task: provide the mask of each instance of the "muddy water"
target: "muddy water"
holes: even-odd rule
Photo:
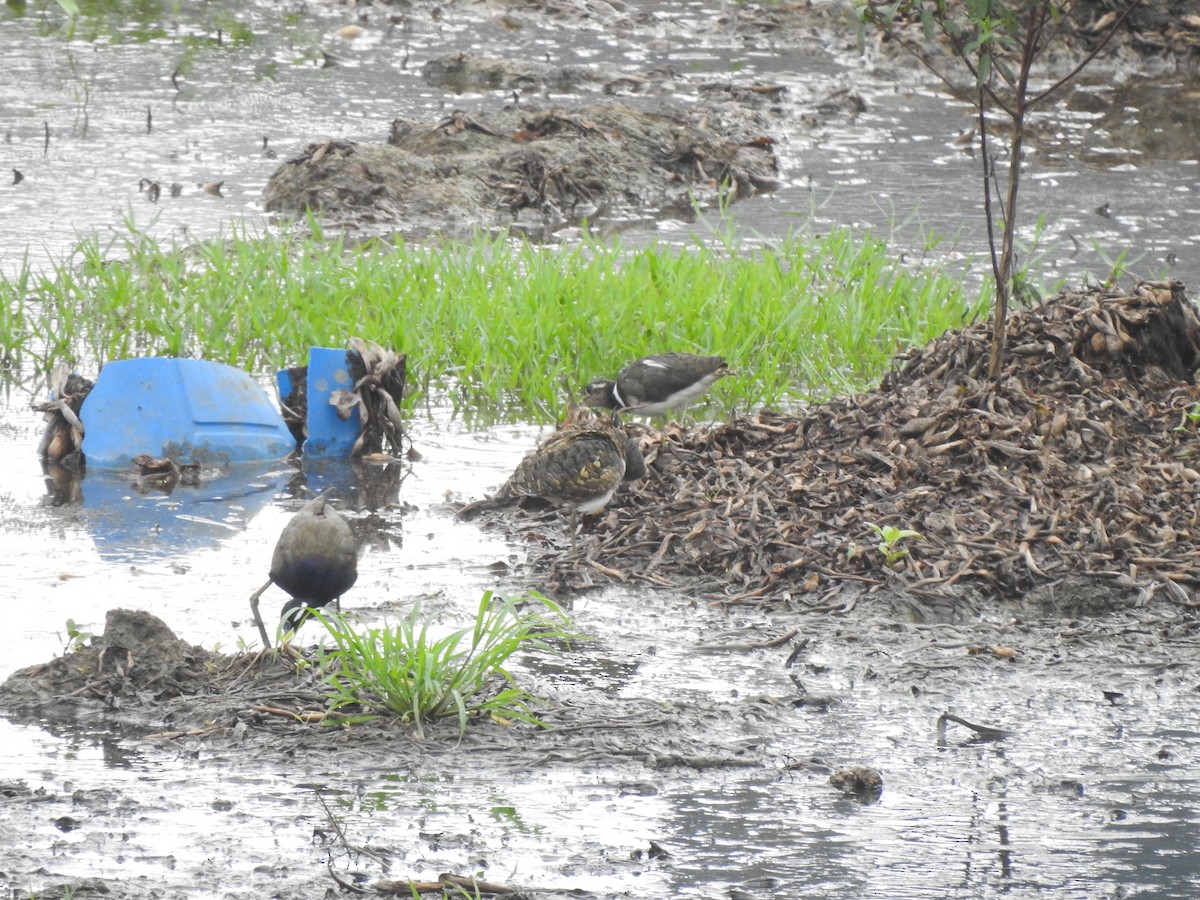
[[[930,79],[906,63],[858,53],[833,4],[815,4],[812,24],[797,34],[735,28],[729,5],[646,3],[642,15],[596,16],[574,25],[533,13],[526,15],[418,5],[408,11],[363,15],[312,4],[283,12],[271,4],[240,4],[228,15],[220,4],[159,13],[131,23],[114,13],[86,19],[73,42],[63,41],[61,16],[10,6],[1,14],[8,77],[0,85],[4,216],[0,218],[0,267],[13,272],[27,255],[37,262],[60,260],[82,233],[125,234],[131,226],[162,239],[186,242],[219,234],[233,223],[263,226],[260,191],[277,165],[316,139],[385,140],[394,117],[433,118],[452,108],[485,109],[509,101],[508,91],[483,90],[453,94],[425,85],[420,70],[428,59],[460,51],[574,64],[618,65],[634,73],[667,66],[678,76],[660,91],[687,100],[697,84],[730,78],[788,86],[777,151],[786,165],[782,189],[734,208],[745,237],[770,240],[799,223],[868,227],[893,238],[897,250],[920,251],[930,230],[941,237],[938,256],[979,255],[985,246],[976,202],[980,173],[972,148],[954,144],[973,124],[966,107],[949,102]],[[1140,78],[1136,62],[1123,57],[1053,109],[1040,150],[1031,153],[1022,202],[1028,218],[1023,261],[1038,264],[1047,280],[1109,274],[1110,262],[1127,251],[1126,265],[1141,278],[1170,274],[1200,284],[1200,220],[1194,123],[1165,99],[1194,90],[1188,75],[1155,63],[1156,79]],[[847,90],[861,95],[866,109],[851,120],[814,116],[814,107]],[[686,223],[669,223],[645,234],[629,221],[633,239],[676,234]],[[539,99],[580,100],[580,95],[540,93]],[[22,173],[21,183],[10,185],[9,166]],[[153,203],[148,181],[161,187]]]
[[[119,884],[121,896],[318,896],[341,878],[428,878],[447,870],[532,887],[640,897],[1059,897],[1196,897],[1198,735],[1193,622],[1165,603],[1081,619],[1052,605],[992,609],[980,623],[912,622],[878,597],[838,616],[793,610],[722,612],[688,596],[610,592],[575,600],[575,625],[597,638],[560,659],[528,661],[521,673],[540,694],[591,719],[567,744],[533,734],[518,748],[437,736],[416,751],[405,737],[392,755],[342,749],[313,754],[253,751],[200,739],[154,740],[95,721],[0,721],[0,870],[13,895],[58,896],[56,886],[95,877]],[[120,232],[128,221],[164,239],[206,237],[240,222],[263,226],[257,195],[278,161],[317,137],[383,140],[392,117],[504,102],[487,92],[448,97],[419,80],[424,59],[462,49],[648,67],[668,63],[687,79],[760,78],[793,88],[779,150],[788,167],[784,189],[733,208],[742,233],[771,240],[804,214],[816,225],[896,226],[897,247],[913,246],[922,227],[959,237],[939,253],[977,253],[974,159],[953,143],[967,117],[911,71],[882,60],[858,61],[845,38],[811,41],[721,28],[709,5],[657,3],[638,25],[590,20],[569,29],[530,13],[503,24],[496,14],[414,6],[394,23],[372,11],[354,40],[337,34],[351,16],[337,7],[209,4],[134,21],[87,18],[71,42],[53,5],[8,6],[0,13],[2,58],[0,163],[25,177],[1,189],[0,266],[59,258],[81,231]],[[189,642],[233,650],[255,638],[245,599],[262,580],[295,473],[273,466],[203,492],[142,498],[122,479],[87,478],[80,497],[65,503],[48,491],[33,453],[40,426],[19,386],[0,409],[0,506],[5,532],[0,578],[11,584],[0,677],[61,652],[67,618],[89,632],[114,605],[153,609]],[[421,460],[404,466],[390,503],[364,502],[351,472],[309,473],[342,483],[365,546],[359,583],[347,600],[369,620],[405,611],[418,599],[448,624],[470,613],[484,588],[519,588],[524,549],[449,516],[444,496],[476,497],[500,482],[538,435],[535,425],[469,432],[434,408],[412,422]],[[1153,122],[1108,121],[1088,103],[1074,101],[1058,121],[1079,143],[1035,154],[1024,202],[1047,215],[1049,269],[1078,279],[1085,268],[1129,246],[1142,276],[1162,269],[1199,283],[1196,156],[1161,148]],[[804,126],[805,103],[852,86],[868,106],[855,120],[813,130]],[[863,807],[827,785],[834,768],[875,765],[885,779],[881,802]],[[944,711],[1013,732],[1005,740],[979,741],[957,726],[939,746],[935,721]],[[794,629],[809,642],[788,669],[793,646],[748,650]],[[967,653],[968,646],[1013,646],[1015,661]],[[137,188],[143,177],[163,185],[157,203]],[[1121,108],[1137,110],[1142,93],[1123,87]],[[669,237],[698,226],[674,221],[656,230]]]

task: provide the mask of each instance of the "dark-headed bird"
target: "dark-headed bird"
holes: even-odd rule
[[[671,411],[680,411],[695,401],[719,379],[732,373],[723,357],[694,355],[688,353],[671,352],[641,358],[623,368],[614,379],[595,379],[584,387],[584,402],[587,406],[646,416],[659,416]]]
[[[312,610],[321,608],[341,597],[357,580],[357,549],[355,537],[347,521],[331,504],[326,490],[300,509],[284,527],[274,549],[268,582],[256,591],[250,599],[251,608],[265,647],[270,647],[271,643],[259,611],[259,597],[273,582],[291,596],[282,610],[279,628],[284,634],[297,630]]]
[[[596,513],[607,504],[622,481],[641,478],[646,470],[637,440],[603,421],[591,421],[584,424],[568,425],[555,433],[534,452],[526,456],[493,497],[464,506],[459,514],[466,517],[478,511],[497,509],[516,504],[525,498],[536,498],[568,509],[572,550],[576,547],[577,515]]]

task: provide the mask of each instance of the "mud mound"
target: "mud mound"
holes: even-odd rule
[[[723,195],[734,200],[776,188],[779,168],[765,115],[756,110],[783,89],[762,93],[747,89],[744,93],[719,92],[685,109],[664,108],[650,113],[613,100],[579,107],[511,105],[497,111],[469,115],[459,109],[438,122],[395,121],[388,144],[333,141],[312,145],[273,173],[264,191],[264,206],[269,211],[300,215],[311,209],[336,218],[366,223],[392,223],[414,229],[469,230],[480,225],[558,225],[599,219],[677,214],[690,216],[695,199]]]
[[[116,609],[107,612],[104,633],[51,661],[14,672],[0,687],[0,709],[13,713],[25,711],[38,715],[74,717],[85,712],[119,713],[117,718],[129,724],[152,728],[199,729],[208,732],[224,731],[246,718],[261,719],[279,714],[274,707],[302,698],[317,704],[320,699],[309,676],[289,658],[267,654],[241,654],[229,657],[181,641],[162,620],[147,612]]]
[[[81,702],[118,709],[132,696],[164,700],[195,692],[192,685],[214,659],[214,654],[179,640],[161,620],[146,612],[115,609],[107,613],[104,634],[58,658],[14,673],[0,688],[7,706],[40,705],[52,699],[74,697]]]
[[[551,590],[579,590],[614,580],[691,589],[728,603],[778,601],[811,594],[826,600],[846,587],[906,589],[928,597],[953,597],[966,586],[1007,599],[1071,576],[1099,577],[1147,595],[1164,588],[1179,601],[1200,581],[1196,544],[1200,446],[1192,413],[1200,395],[1191,378],[1200,361],[1200,320],[1181,283],[1140,283],[1130,294],[1100,288],[1067,293],[1009,320],[1010,363],[998,382],[986,380],[990,326],[981,322],[901,356],[878,390],[820,405],[797,417],[763,411],[714,428],[685,430],[675,426],[643,436],[649,475],[630,493],[621,494],[587,545],[587,558],[546,554],[535,562]],[[909,553],[889,564],[871,524],[921,532],[895,547]]]

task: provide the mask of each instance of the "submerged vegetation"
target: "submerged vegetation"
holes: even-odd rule
[[[730,235],[680,248],[660,245],[637,248],[592,239],[570,247],[545,248],[504,239],[481,238],[469,244],[414,245],[377,241],[353,248],[341,239],[286,235],[257,238],[242,235],[181,250],[165,248],[142,236],[126,236],[115,248],[84,241],[72,257],[44,275],[27,268],[0,282],[0,350],[17,378],[36,376],[63,362],[93,373],[106,361],[138,355],[196,356],[221,361],[258,373],[303,362],[308,346],[343,346],[356,335],[409,355],[410,384],[418,396],[446,393],[458,412],[483,419],[558,416],[567,393],[643,354],[673,350],[724,354],[739,374],[714,394],[729,409],[781,405],[863,387],[879,377],[898,348],[921,344],[986,308],[988,297],[970,293],[959,278],[936,267],[896,262],[879,239],[838,229],[823,236],[793,235],[770,247],[743,247]]]

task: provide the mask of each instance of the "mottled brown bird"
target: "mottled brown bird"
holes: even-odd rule
[[[576,546],[577,515],[598,512],[607,504],[622,481],[638,478],[645,474],[645,466],[637,440],[604,422],[595,421],[584,424],[569,425],[554,434],[534,452],[525,457],[493,497],[464,506],[459,514],[465,517],[481,510],[496,509],[515,504],[524,498],[537,498],[568,509],[572,549]]]
[[[299,510],[283,529],[274,549],[269,580],[250,597],[251,608],[265,648],[272,645],[259,611],[259,597],[273,582],[291,596],[281,612],[279,631],[286,633],[297,630],[312,611],[340,598],[357,580],[357,549],[355,537],[347,521],[331,504],[326,490]]]
[[[702,356],[686,353],[670,352],[638,359],[621,370],[615,379],[596,379],[585,385],[583,402],[588,406],[647,416],[656,416],[683,409],[694,402],[718,380],[732,373],[722,356]]]

